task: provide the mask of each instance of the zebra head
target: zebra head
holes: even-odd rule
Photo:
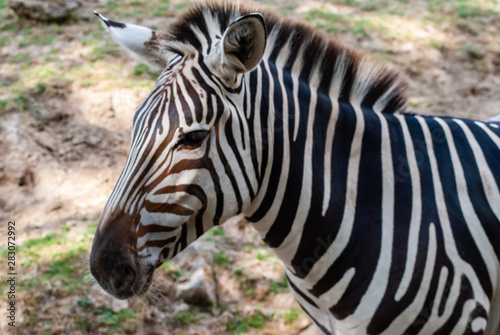
[[[262,15],[250,13],[233,19],[230,24],[222,28],[213,24],[216,18],[204,25],[205,31],[188,23],[178,23],[171,36],[139,26],[111,21],[97,13],[110,35],[133,55],[163,70],[153,90],[135,112],[132,122],[132,145],[126,165],[105,206],[94,238],[90,259],[90,271],[98,283],[109,293],[118,298],[127,298],[147,291],[155,268],[178,253],[210,228],[241,212],[248,205],[253,194],[251,190],[257,183],[255,175],[245,170],[245,166],[251,166],[250,150],[237,142],[244,127],[244,74],[256,67],[261,60],[265,51],[267,34]],[[252,186],[241,194],[239,189],[243,184]]]

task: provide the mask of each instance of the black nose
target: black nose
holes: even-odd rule
[[[98,283],[109,293],[119,299],[125,299],[130,297],[135,294],[134,290],[134,286],[136,282],[137,272],[133,262],[127,251],[121,248],[114,248],[110,245],[99,248],[94,245],[90,257],[90,271]]]

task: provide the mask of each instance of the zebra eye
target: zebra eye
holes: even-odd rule
[[[178,144],[181,145],[187,146],[194,147],[201,145],[202,141],[209,135],[209,131],[205,130],[196,130],[198,131],[193,131],[185,134],[181,139]]]

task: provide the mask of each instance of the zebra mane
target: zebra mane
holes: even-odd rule
[[[245,6],[226,3],[210,3],[202,5],[196,5],[188,12],[177,19],[170,28],[169,36],[171,42],[188,44],[200,51],[206,47],[200,39],[200,32],[210,41],[222,35],[231,22],[241,16],[257,12],[262,13],[265,19],[267,31],[272,41],[268,41],[266,56],[273,57],[273,50],[279,50],[285,46],[290,48],[290,54],[297,54],[301,53],[304,58],[303,72],[308,77],[314,68],[321,73],[318,90],[326,94],[331,91],[330,86],[336,82],[339,88],[338,100],[356,103],[385,113],[404,112],[407,101],[406,93],[407,84],[395,69],[373,63],[361,54],[335,41],[328,38],[323,34],[302,23],[280,18],[272,13]],[[283,66],[290,69],[292,65],[287,62]]]

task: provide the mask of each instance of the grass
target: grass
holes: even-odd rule
[[[260,261],[266,260],[269,256],[266,252],[262,252],[262,251],[257,254],[257,259],[262,260]]]
[[[183,324],[194,324],[196,323],[200,320],[204,318],[204,316],[200,314],[193,314],[190,310],[186,310],[177,313],[173,315],[166,321],[170,324],[174,324],[178,323]]]
[[[33,79],[39,81],[46,81],[57,78],[58,77],[62,75],[61,71],[56,66],[56,64],[50,63],[52,64],[38,65],[33,67],[26,72],[25,79]]]
[[[483,53],[480,51],[475,47],[471,45],[465,45],[463,48],[471,57],[475,59],[479,59],[483,58]]]
[[[51,323],[56,315],[52,314],[39,314],[33,304],[37,305],[39,298],[33,298],[47,291],[59,299],[71,296],[77,296],[76,305],[72,308],[78,308],[82,311],[75,314],[66,326],[84,333],[92,333],[98,329],[103,334],[111,334],[120,333],[133,334],[136,329],[136,311],[130,308],[114,311],[110,307],[96,308],[88,297],[89,292],[86,288],[87,269],[81,265],[87,259],[93,235],[97,227],[97,223],[89,223],[86,229],[74,231],[69,226],[62,226],[60,232],[53,233],[37,238],[28,239],[18,246],[16,256],[18,261],[23,260],[22,265],[18,265],[19,280],[17,284],[16,299],[24,301],[27,306],[24,322],[18,326],[29,329],[37,328],[43,330],[43,333],[51,334],[51,328],[44,325]],[[7,283],[1,282],[0,287],[1,295],[5,292]],[[2,256],[6,251],[2,250]],[[72,306],[62,306],[68,308]]]
[[[271,281],[271,283],[269,287],[269,291],[275,294],[278,294],[283,292],[288,291],[288,283],[286,275],[283,275],[283,280],[280,282],[275,281]]]
[[[118,57],[120,53],[120,49],[117,45],[113,43],[113,44],[107,42],[103,45],[95,46],[92,50],[92,54],[91,54],[89,59],[91,62],[95,62],[95,61],[104,59],[106,55],[107,56]]]
[[[136,319],[136,314],[134,310],[130,309],[125,309],[115,312],[109,307],[97,309],[94,311],[94,315],[99,315],[99,321],[98,326],[111,326],[112,328],[117,330],[122,329],[127,329],[134,330],[134,319]]]
[[[234,319],[229,318],[226,324],[226,330],[231,334],[238,335],[246,333],[250,329],[248,328],[253,328],[258,329],[263,327],[267,320],[267,318],[261,311],[257,310],[255,315],[251,316],[247,318],[240,318],[240,315],[238,311],[233,313]]]
[[[24,48],[28,46],[34,45],[38,46],[47,45],[51,45],[53,42],[55,37],[53,36],[29,36],[25,38],[18,43],[19,48]]]
[[[225,267],[227,266],[229,261],[229,257],[227,255],[224,251],[220,251],[215,253],[214,252],[213,258],[215,263],[216,263]]]
[[[181,271],[179,268],[175,267],[171,261],[166,261],[161,267],[161,269],[170,274],[175,282],[178,282],[180,277],[181,277]]]
[[[223,228],[217,226],[210,229],[209,232],[212,236],[225,236],[225,232]]]
[[[279,315],[280,317],[284,319],[287,324],[291,323],[295,321],[299,318],[299,311],[296,309],[292,308],[289,312],[282,314]]]
[[[148,72],[149,68],[150,67],[145,64],[142,63],[134,67],[133,72],[134,75],[139,76],[143,74]]]
[[[22,280],[19,286],[20,291],[36,291],[47,283],[53,283],[56,281],[60,281],[62,290],[67,294],[73,294],[81,291],[82,283],[85,279],[81,266],[82,258],[86,257],[88,249],[80,247],[69,251],[67,255],[58,254],[54,258],[51,263],[46,264],[49,266],[44,266],[40,273],[35,276],[30,276]],[[28,268],[31,264],[29,262]]]
[[[22,260],[21,266],[28,268],[33,265],[40,264],[45,264],[41,268],[41,273],[35,276],[27,277],[20,286],[21,290],[35,287],[39,284],[45,282],[49,282],[60,279],[63,280],[63,285],[72,288],[79,284],[81,277],[77,278],[80,274],[81,266],[80,268],[81,260],[89,249],[96,228],[96,224],[90,224],[86,230],[81,233],[77,241],[72,238],[68,237],[69,232],[66,228],[60,233],[51,233],[39,238],[35,238],[29,239],[17,246],[16,255],[18,261]],[[1,249],[1,254],[4,260],[8,252],[7,248]]]
[[[337,24],[345,22],[345,17],[339,14],[326,12],[325,10],[318,8],[307,11],[305,14],[305,18],[311,24],[317,28],[326,28],[328,32],[337,31]]]
[[[0,47],[6,46],[11,44],[12,40],[12,39],[6,36],[0,36]]]
[[[19,63],[28,60],[30,57],[30,53],[17,53],[19,54],[12,55],[10,58],[10,63]]]
[[[463,19],[472,18],[474,18],[480,16],[496,15],[495,11],[491,9],[486,9],[482,7],[474,5],[470,3],[458,3],[457,7],[456,8],[458,12],[458,16]]]

